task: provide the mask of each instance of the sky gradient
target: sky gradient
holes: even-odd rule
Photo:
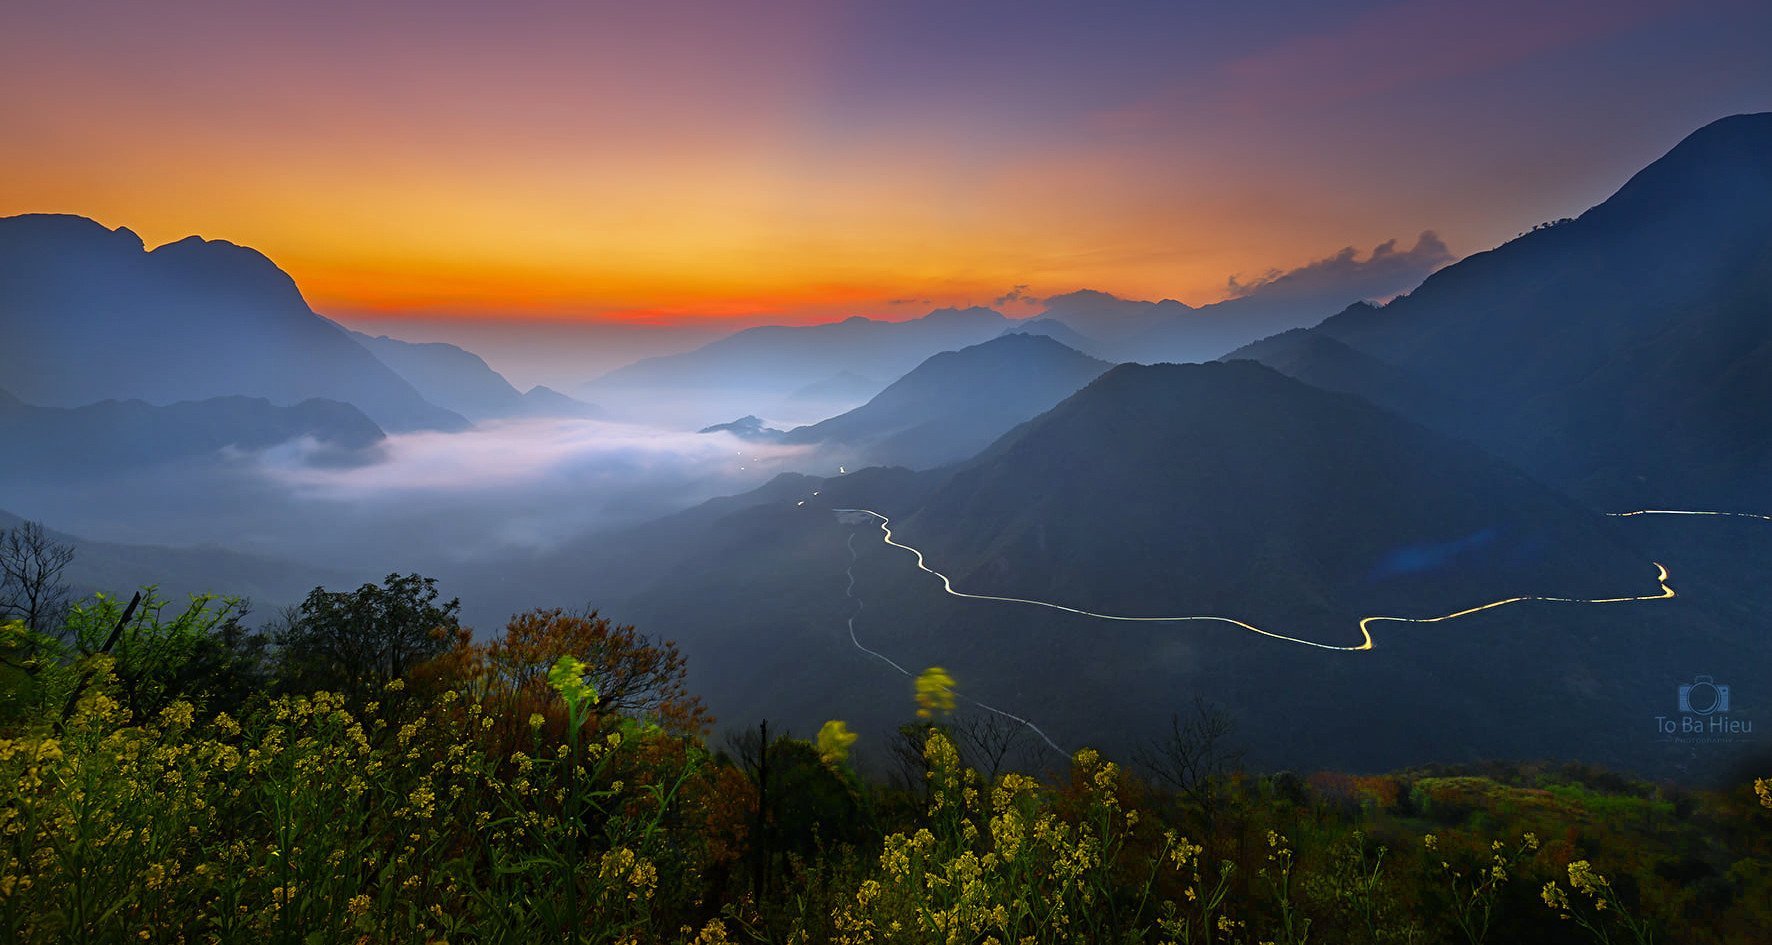
[[[1630,0],[1218,4],[880,3],[577,3],[267,4],[230,2],[12,4],[0,21],[0,213],[67,211],[138,231],[152,246],[194,233],[258,247],[293,274],[317,310],[336,317],[582,319],[647,323],[817,321],[855,314],[910,318],[940,304],[989,304],[1018,285],[1032,298],[1088,287],[1132,297],[1211,302],[1264,273],[1435,229],[1457,255],[1491,247],[1539,221],[1581,212],[1699,125],[1730,113],[1772,109],[1772,8],[1762,2]]]

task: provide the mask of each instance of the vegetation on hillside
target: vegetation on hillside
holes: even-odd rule
[[[515,616],[496,639],[476,643],[427,578],[392,575],[380,585],[314,594],[263,632],[247,629],[242,601],[90,598],[47,614],[7,605],[0,650],[0,930],[10,942],[406,942],[1357,943],[1758,942],[1772,923],[1772,780],[1710,794],[1647,784],[1580,766],[1501,765],[1378,775],[1249,773],[1237,765],[1228,721],[1200,702],[1130,768],[1085,749],[1041,777],[1004,769],[1006,737],[956,714],[954,677],[933,666],[906,688],[898,783],[862,777],[853,760],[869,745],[836,719],[807,741],[753,728],[711,740],[712,719],[686,686],[677,648],[595,614],[542,609]],[[49,598],[50,586],[0,601]]]

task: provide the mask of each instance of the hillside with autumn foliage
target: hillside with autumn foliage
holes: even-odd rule
[[[594,613],[542,609],[515,615],[500,634],[478,643],[428,577],[393,575],[350,592],[319,589],[263,630],[249,630],[243,601],[202,596],[176,605],[154,594],[70,600],[54,586],[9,582],[0,667],[0,786],[0,929],[14,942],[784,942],[1333,942],[1366,943],[1758,942],[1772,920],[1772,781],[1745,777],[1708,791],[1653,784],[1578,765],[1504,764],[1365,774],[1249,770],[1240,761],[1235,720],[1204,700],[1171,720],[1168,736],[1121,760],[1085,748],[1065,758],[1034,742],[1025,728],[967,709],[965,682],[939,666],[917,673],[903,689],[904,722],[893,745],[868,746],[839,718],[806,737],[740,721],[720,727],[685,684],[686,662],[674,645]]]

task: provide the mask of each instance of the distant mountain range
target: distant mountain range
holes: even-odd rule
[[[128,229],[111,230],[79,216],[36,214],[0,219],[0,382],[22,403],[48,408],[93,408],[61,417],[68,431],[57,435],[48,414],[36,414],[30,437],[47,450],[31,464],[41,471],[79,464],[74,431],[103,427],[112,443],[144,460],[216,445],[257,447],[318,431],[323,441],[360,439],[363,431],[462,430],[472,421],[527,417],[601,417],[601,409],[541,386],[520,393],[477,355],[448,343],[418,344],[351,331],[311,311],[293,281],[261,253],[223,241],[190,238],[150,250]],[[15,402],[8,423],[23,424]],[[347,404],[354,418],[339,412]]]
[[[792,410],[805,409],[819,410],[828,415],[859,405],[883,389],[884,383],[843,369],[828,378],[807,385],[787,395],[781,402],[784,409]],[[836,410],[827,409],[835,404]]]
[[[1424,232],[1412,249],[1396,250],[1394,241],[1380,246],[1365,261],[1355,259],[1351,248],[1335,256],[1242,288],[1242,294],[1197,308],[1174,300],[1152,302],[1123,299],[1101,291],[1083,290],[1047,299],[1043,313],[1026,323],[1026,330],[1044,330],[1039,327],[1056,321],[1075,333],[1058,339],[1082,351],[1117,362],[1195,362],[1215,359],[1241,346],[1281,331],[1313,325],[1327,313],[1362,299],[1387,298],[1412,288],[1453,257],[1436,235]]]
[[[979,344],[932,356],[862,406],[822,422],[792,429],[778,439],[788,444],[821,446],[844,458],[848,465],[896,465],[924,469],[969,458],[1016,425],[1043,413],[1110,368],[1111,364],[1086,356],[1043,334],[1009,333]]]
[[[1261,360],[1311,383],[1352,391],[1483,446],[1553,483],[1609,507],[1673,504],[1684,507],[1761,508],[1772,491],[1772,288],[1772,113],[1726,118],[1700,129],[1580,218],[1538,230],[1440,271],[1414,292],[1383,306],[1355,305],[1306,332],[1264,340],[1232,355]]]
[[[18,461],[0,465],[0,480],[54,480],[70,477],[127,475],[156,464],[179,460],[218,458],[225,450],[256,451],[299,439],[309,440],[308,462],[355,464],[373,460],[386,434],[354,405],[313,398],[291,406],[278,406],[265,399],[235,396],[157,406],[138,400],[110,400],[74,408],[32,406],[0,390],[0,440]]]
[[[921,318],[896,323],[855,317],[836,323],[805,326],[768,326],[743,330],[686,353],[641,360],[581,386],[578,393],[605,405],[623,404],[638,411],[648,399],[684,405],[681,413],[701,417],[696,426],[734,415],[728,408],[735,396],[755,405],[773,405],[792,397],[802,399],[821,396],[815,385],[845,385],[850,392],[866,386],[865,378],[898,378],[934,354],[986,341],[1000,334],[1011,321],[992,309],[939,309]]]

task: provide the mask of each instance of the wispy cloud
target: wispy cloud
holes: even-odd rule
[[[1330,297],[1348,300],[1386,298],[1412,289],[1433,272],[1455,258],[1443,241],[1432,230],[1421,233],[1412,249],[1398,250],[1395,238],[1380,244],[1363,260],[1355,247],[1346,247],[1330,256],[1290,270],[1272,270],[1251,278],[1230,277],[1226,286],[1231,297],[1257,297],[1279,301]]]
[[[993,304],[1000,307],[1024,303],[1034,303],[1040,300],[1028,294],[1029,284],[1016,284],[1007,292],[997,297]]]

